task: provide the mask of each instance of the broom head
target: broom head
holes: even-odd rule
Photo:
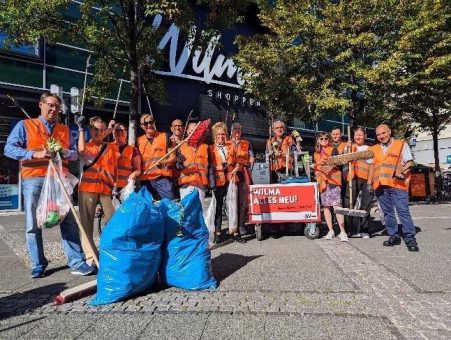
[[[192,147],[196,147],[203,142],[208,134],[210,125],[211,125],[211,121],[212,120],[209,119],[202,121],[197,125],[196,129],[192,132],[187,141],[188,145]]]
[[[324,163],[327,165],[343,165],[353,161],[370,159],[374,157],[374,152],[370,149],[367,150],[363,151],[355,152],[333,156],[327,159],[328,160]]]

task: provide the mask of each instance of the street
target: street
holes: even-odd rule
[[[382,243],[387,237],[379,233],[370,239],[351,238],[348,243],[340,242],[338,238],[328,241],[322,239],[310,240],[300,234],[268,238],[260,242],[253,238],[246,244],[228,243],[212,250],[212,264],[219,286],[217,290],[195,292],[159,287],[145,295],[103,307],[89,307],[90,296],[58,307],[53,304],[53,298],[63,290],[90,281],[94,277],[74,277],[65,265],[65,256],[61,249],[59,228],[44,230],[46,254],[50,264],[46,278],[34,280],[30,278],[23,232],[23,215],[0,216],[0,339],[11,339],[235,339],[451,339],[451,204],[411,204],[411,211],[418,231],[417,238],[421,252],[409,253],[404,244],[391,248],[383,247]]]

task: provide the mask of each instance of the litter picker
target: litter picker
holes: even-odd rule
[[[349,167],[348,165],[349,171],[349,175],[350,179],[348,183],[349,191],[349,208],[345,208],[341,207],[334,209],[335,213],[338,214],[349,216],[360,217],[365,217],[369,214],[366,210],[362,210],[354,209],[353,200],[353,165],[353,161],[349,161]],[[351,130],[349,124],[348,127],[348,142],[351,141]]]

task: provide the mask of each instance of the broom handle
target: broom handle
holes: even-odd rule
[[[70,206],[71,211],[73,214],[77,224],[82,234],[88,241],[89,250],[92,252],[94,261],[97,267],[99,267],[99,261],[94,250],[96,249],[95,245],[92,244],[92,238],[88,237],[83,225],[81,222],[69,195],[67,192],[63,182],[57,169],[52,159],[50,159],[49,162],[50,165],[53,169],[56,174],[56,177],[62,189],[64,195],[67,201]]]
[[[202,122],[198,122],[196,126],[192,133],[170,150],[163,156],[157,161],[149,168],[143,172],[143,174],[147,174],[148,172],[156,167],[165,159],[172,153],[177,150],[190,139],[192,135],[196,130],[200,124]]]
[[[352,165],[352,161],[350,161],[348,165],[348,170],[350,179],[349,182],[349,189],[350,193],[349,194],[350,200],[350,204],[349,209],[354,209],[353,204],[353,184],[352,186],[353,179],[353,175],[352,170],[353,166]],[[351,141],[351,129],[349,124],[348,127],[348,142]],[[347,151],[351,152],[352,150],[352,143],[351,145],[351,149]]]

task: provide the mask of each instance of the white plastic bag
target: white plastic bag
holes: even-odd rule
[[[128,179],[128,183],[127,184],[120,192],[120,196],[119,198],[120,202],[124,202],[129,196],[130,194],[134,192],[135,187],[135,183],[134,179]]]
[[[216,206],[217,204],[216,199],[214,194],[213,193],[212,198],[210,204],[205,214],[205,221],[207,228],[209,232],[209,243],[212,244],[214,240],[215,226],[215,220]]]
[[[62,187],[58,179],[57,174],[51,165],[49,164],[46,175],[38,202],[36,212],[38,227],[43,228],[50,228],[60,224],[64,220],[70,209],[70,202],[67,200]],[[56,169],[69,196],[73,193],[74,183],[77,184],[72,175],[63,173],[61,159],[58,153],[53,161]]]
[[[229,231],[231,235],[238,232],[237,224],[238,220],[238,210],[237,212],[238,206],[237,202],[238,200],[238,188],[236,183],[232,182],[230,182],[228,188],[226,199],[229,227]]]

